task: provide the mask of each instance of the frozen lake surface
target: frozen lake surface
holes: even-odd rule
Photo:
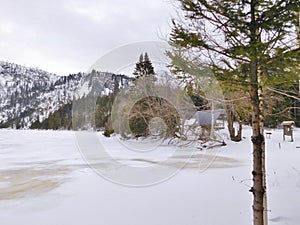
[[[234,143],[226,140],[228,145],[217,149],[203,150],[189,148],[185,151],[181,151],[175,158],[164,164],[165,168],[179,170],[175,175],[156,184],[143,187],[131,187],[114,183],[105,179],[91,168],[82,157],[74,132],[68,131],[32,131],[0,130],[0,220],[2,225],[54,225],[91,225],[95,224],[116,225],[122,224],[135,225],[193,225],[197,224],[202,225],[248,225],[252,224],[252,195],[249,191],[251,184],[252,158],[250,138],[251,130],[246,127],[243,136],[245,137],[241,143]],[[300,221],[300,132],[295,130],[295,142],[282,141],[282,130],[272,130],[271,139],[266,139],[267,153],[267,174],[269,221],[269,225],[283,224],[298,225]],[[122,164],[134,167],[151,167],[166,160],[174,151],[174,146],[163,143],[155,151],[143,152],[128,151],[125,146],[115,138],[105,138],[98,132],[98,138],[107,149],[112,157]],[[110,161],[104,158],[99,165],[104,167],[107,171],[114,170],[119,174],[124,168],[110,168]],[[143,176],[153,176],[150,169]],[[186,166],[181,170],[179,165],[186,162]]]

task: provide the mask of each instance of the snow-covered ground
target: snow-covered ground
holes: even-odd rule
[[[185,168],[180,170],[176,175],[162,182],[144,187],[132,187],[124,185],[118,185],[103,178],[86,164],[81,155],[74,132],[64,131],[31,131],[0,130],[0,225],[70,225],[97,225],[101,224],[110,225],[205,225],[252,225],[252,195],[249,191],[251,184],[252,159],[250,138],[251,132],[250,128],[245,128],[243,136],[245,137],[241,143],[234,143],[227,140],[227,146],[212,150],[187,150],[166,166],[175,168],[178,163],[186,162],[190,153],[192,156]],[[289,138],[283,143],[281,130],[272,130],[271,139],[266,139],[267,151],[267,173],[269,220],[270,225],[283,224],[298,225],[300,221],[300,130],[295,130],[295,142],[289,142]],[[149,153],[146,159],[140,158],[134,153],[130,152],[126,153],[126,148],[113,138],[108,139],[99,134],[99,138],[103,144],[111,153],[113,157],[131,166],[153,166],[161,157],[165,158],[174,151],[174,146],[164,144],[154,153]],[[153,176],[150,172],[144,176]]]

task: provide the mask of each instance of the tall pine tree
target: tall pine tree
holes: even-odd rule
[[[143,57],[143,54],[140,55],[138,63],[136,63],[135,69],[133,74],[134,74],[136,78],[145,77],[154,77],[155,75],[154,68],[150,59],[147,52],[146,51]]]

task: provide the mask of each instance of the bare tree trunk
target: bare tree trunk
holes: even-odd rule
[[[253,207],[254,225],[265,225],[264,221],[266,210],[264,206],[266,192],[264,183],[265,177],[264,179],[264,174],[265,170],[263,168],[265,164],[264,152],[265,143],[262,124],[261,117],[262,113],[260,110],[260,103],[258,87],[257,82],[257,65],[255,61],[251,64],[251,70],[252,82],[250,94],[251,97],[253,113],[252,118],[252,132],[253,154],[253,169],[252,173],[253,177],[253,186],[250,190],[253,192],[254,198]],[[253,81],[256,80],[256,82]]]
[[[267,191],[266,184],[266,174],[265,155],[265,141],[263,141],[262,144],[262,175],[264,192],[263,201],[264,214],[263,217],[264,221],[264,225],[267,225],[268,223],[268,219],[267,200],[267,194],[266,189]],[[260,119],[260,132],[263,136],[264,134],[264,101],[262,83],[263,73],[259,67],[258,70],[258,85],[259,83],[258,90],[259,103]]]
[[[241,141],[242,137],[242,124],[238,117],[237,119],[236,117],[232,111],[232,109],[227,109],[227,120],[228,122],[227,126],[229,131],[230,139],[233,141],[237,142]],[[235,119],[236,119],[239,125],[237,133],[234,127],[234,123]]]
[[[253,186],[250,191],[252,192],[254,197],[253,204],[253,219],[254,225],[266,225],[267,221],[267,217],[265,214],[267,213],[267,209],[264,208],[264,203],[266,203],[266,199],[265,197],[266,193],[265,180],[265,168],[264,170],[265,162],[264,163],[265,157],[264,155],[265,151],[265,140],[264,136],[263,129],[264,118],[262,109],[263,109],[262,95],[261,78],[262,74],[258,66],[259,62],[259,52],[257,51],[257,47],[260,41],[260,36],[256,19],[257,7],[257,0],[251,0],[251,21],[250,25],[251,39],[251,44],[254,48],[252,53],[250,65],[250,74],[251,80],[250,95],[252,107],[252,137],[251,137],[253,145],[253,169],[252,173],[253,177]]]

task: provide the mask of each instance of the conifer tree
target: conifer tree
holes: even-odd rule
[[[181,20],[173,20],[173,28],[171,36],[171,44],[178,47],[194,60],[196,59],[209,66],[215,73],[218,79],[229,89],[230,83],[246,92],[250,99],[252,120],[253,166],[253,186],[250,190],[253,194],[253,221],[255,225],[267,225],[266,189],[265,166],[264,110],[266,90],[271,91],[278,85],[286,85],[290,87],[297,81],[298,69],[300,54],[299,48],[296,43],[294,24],[296,14],[294,12],[299,12],[300,5],[298,0],[192,0],[178,0],[184,16]]]
[[[153,64],[152,66],[152,62],[151,62],[147,52],[145,52],[144,56],[144,60],[143,64],[144,62],[143,66],[144,65],[145,72],[147,75],[151,75],[150,76],[155,74]]]
[[[140,55],[138,63],[136,63],[136,66],[133,74],[134,74],[136,78],[144,77],[148,77],[155,76],[154,68],[150,59],[147,52],[146,51],[143,57],[143,54]]]

